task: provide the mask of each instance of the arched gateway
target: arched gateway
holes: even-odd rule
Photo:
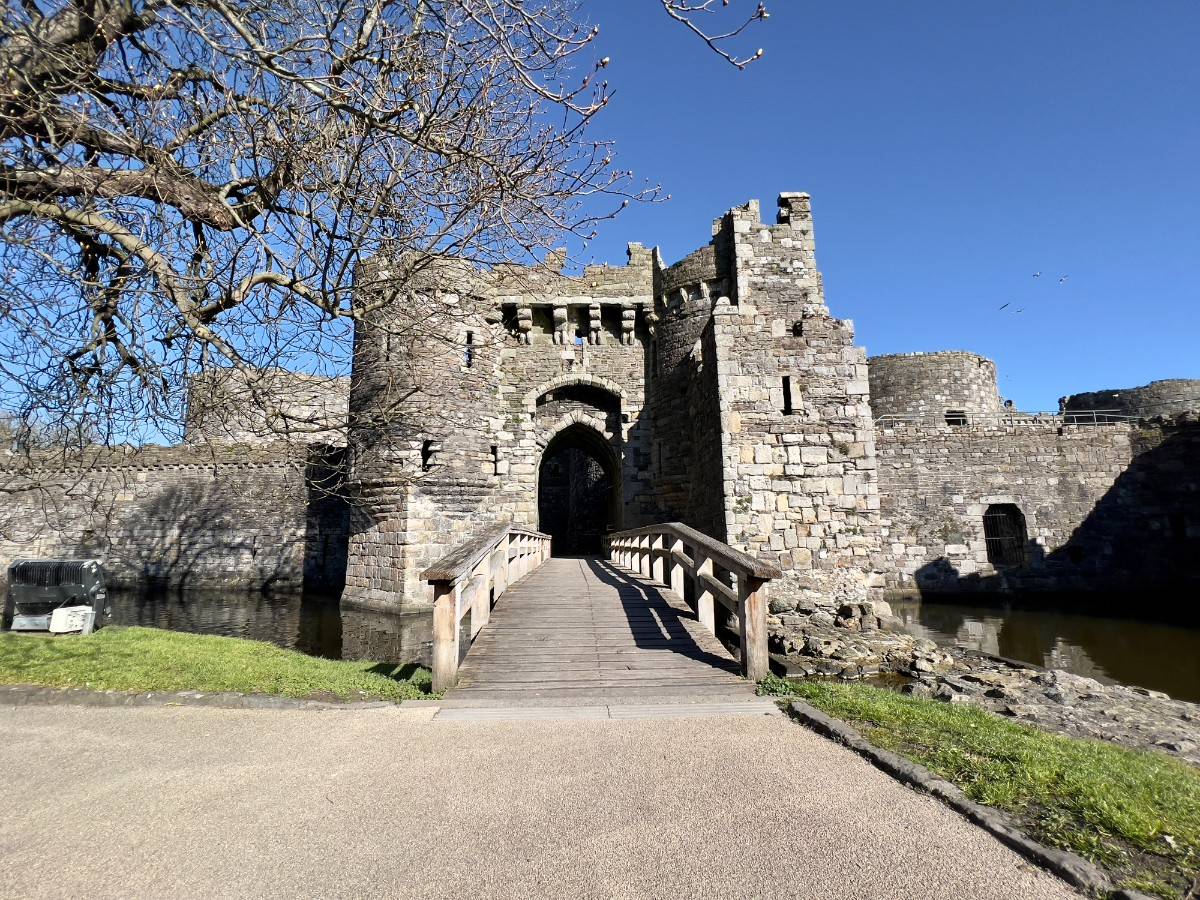
[[[607,439],[594,428],[582,422],[574,422],[555,434],[546,445],[540,460],[538,474],[538,529],[552,536],[552,554],[558,556],[589,555],[601,554],[604,534],[620,524],[620,468],[616,454]]]

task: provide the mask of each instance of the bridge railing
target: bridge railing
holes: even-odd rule
[[[492,528],[460,546],[427,568],[421,576],[432,585],[434,614],[433,631],[433,690],[441,692],[456,684],[461,653],[460,638],[462,618],[470,611],[470,642],[489,620],[492,603],[500,597],[508,587],[542,564],[550,555],[550,536],[521,526],[505,525]]]
[[[1127,423],[1136,421],[1138,417],[1125,414],[1118,410],[1079,410],[1062,412],[1026,412],[1010,411],[991,413],[962,412],[957,413],[913,415],[903,414],[884,414],[875,418],[875,425],[881,428],[894,428],[909,425],[919,425],[943,428],[978,427],[1013,427],[1047,425],[1058,425],[1095,426]]]
[[[780,570],[773,565],[754,558],[681,523],[664,523],[615,533],[609,535],[609,555],[613,563],[667,586],[680,597],[684,597],[685,577],[693,581],[698,620],[711,632],[716,633],[715,602],[728,608],[738,618],[743,674],[756,682],[769,672],[766,625],[767,587],[770,580],[781,576]]]

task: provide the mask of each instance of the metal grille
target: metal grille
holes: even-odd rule
[[[1024,516],[1019,508],[1011,504],[996,504],[988,507],[983,517],[987,557],[989,562],[996,566],[1019,566],[1025,564],[1026,525]]]
[[[19,561],[11,567],[10,577],[11,583],[26,586],[53,587],[66,584],[73,585],[83,585],[83,561]]]

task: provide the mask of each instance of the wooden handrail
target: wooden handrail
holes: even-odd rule
[[[665,585],[681,597],[684,593],[684,577],[690,577],[694,586],[698,620],[711,632],[715,633],[715,602],[719,602],[738,616],[741,642],[741,661],[745,677],[756,681],[766,676],[769,670],[766,627],[767,583],[783,574],[777,567],[737,550],[686,525],[672,522],[638,528],[610,534],[608,543],[610,560],[616,564]]]
[[[460,623],[467,611],[471,611],[470,640],[472,641],[489,619],[492,605],[508,587],[542,564],[550,555],[550,536],[521,526],[499,525],[488,529],[441,558],[423,571],[422,578],[431,584],[433,592],[433,690],[439,692],[453,687],[457,680],[460,657]]]

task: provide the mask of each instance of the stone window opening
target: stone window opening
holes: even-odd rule
[[[991,504],[984,513],[983,520],[986,549],[988,562],[997,567],[1008,567],[1025,565],[1026,558],[1027,529],[1024,515],[1016,504]]]
[[[531,308],[532,324],[531,336],[534,343],[552,343],[555,328],[552,308],[548,306],[535,306]]]
[[[651,371],[653,375],[659,375],[659,362],[658,345],[656,339],[652,339],[650,343]]]
[[[518,308],[516,304],[503,304],[501,308],[502,326],[510,335],[519,336],[520,332]]]
[[[782,379],[783,402],[782,411],[784,415],[792,415],[796,414],[796,405],[791,376],[784,375]]]
[[[605,305],[601,307],[600,319],[602,332],[618,344],[622,336],[622,312],[619,306]]]
[[[498,445],[491,445],[490,450],[493,473],[495,475],[500,475],[500,462],[499,449]]]
[[[792,331],[793,336],[800,337],[804,336],[804,324],[802,319],[798,319],[793,322]]]
[[[946,425],[954,427],[964,427],[968,425],[968,420],[965,410],[950,409],[945,411],[945,421]]]
[[[475,355],[474,334],[474,330],[467,330],[466,334],[464,352],[464,366],[471,369],[473,366]]]
[[[436,464],[436,458],[441,449],[441,443],[433,440],[425,440],[422,442],[421,455],[421,465],[422,471],[430,471]]]

